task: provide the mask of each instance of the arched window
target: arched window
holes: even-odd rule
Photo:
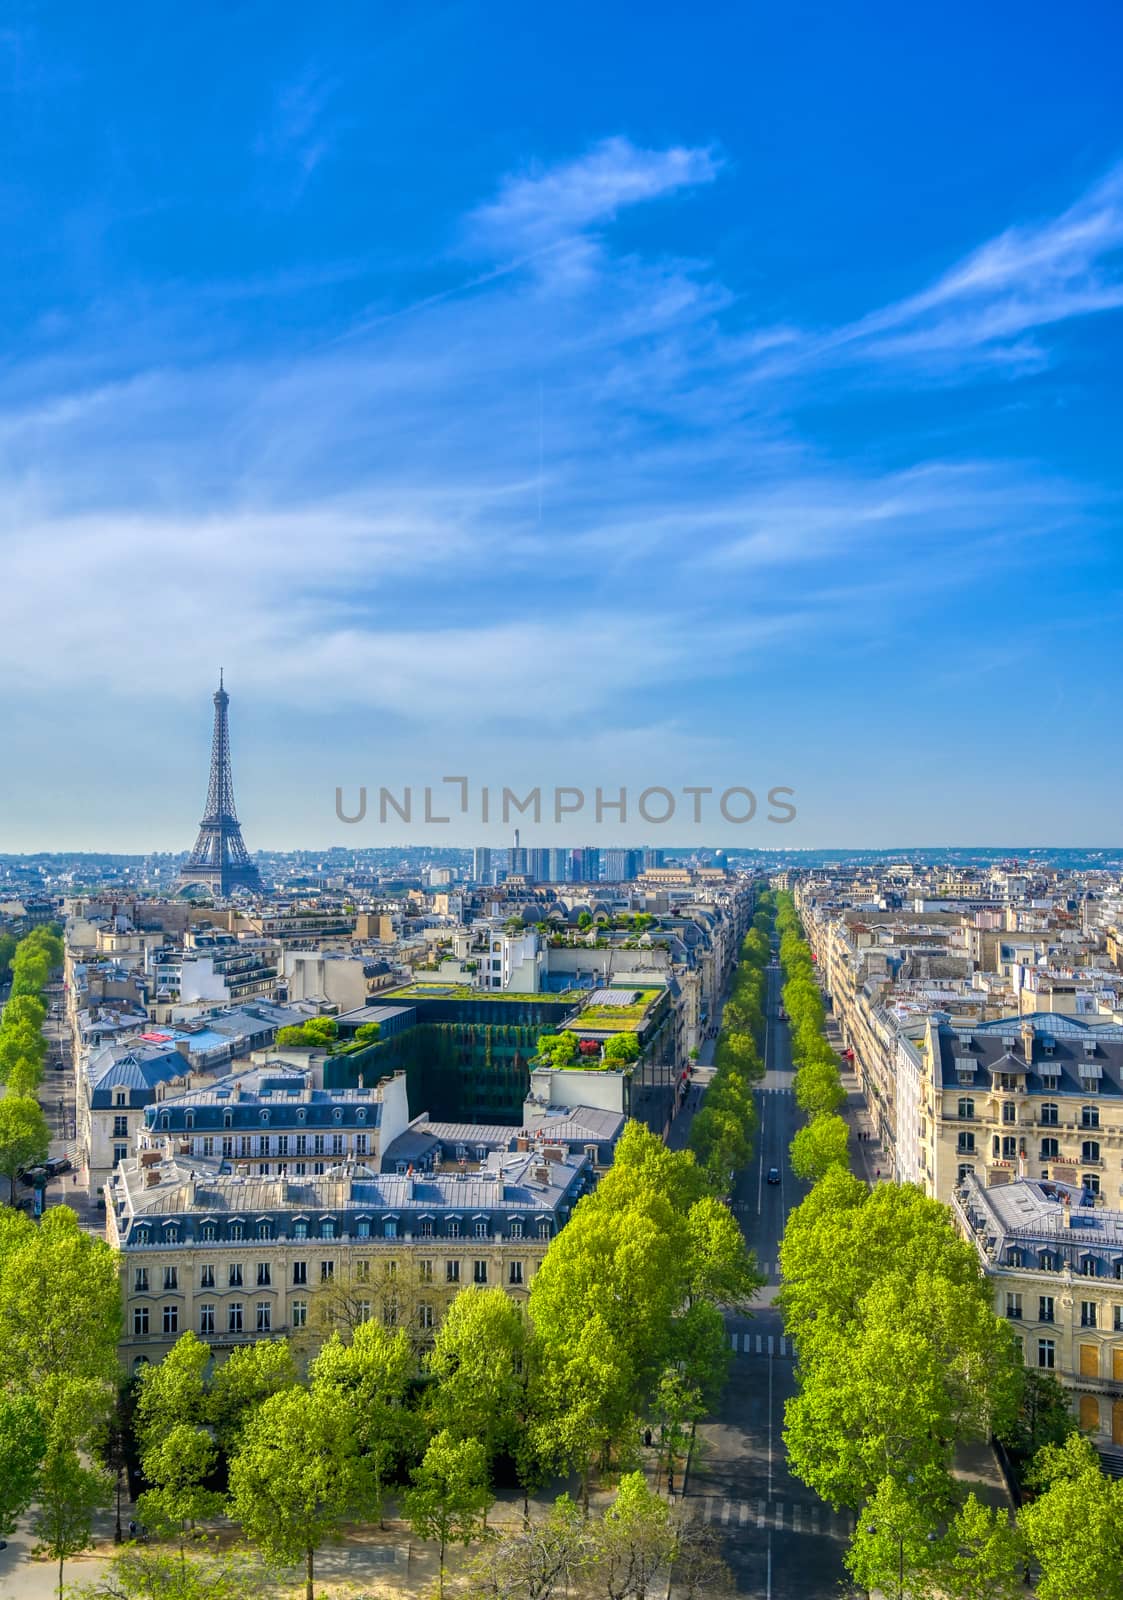
[[[1098,1129],[1100,1125],[1098,1106],[1093,1105],[1084,1105],[1081,1112],[1081,1124],[1083,1128],[1092,1129]]]
[[[1041,1139],[1039,1159],[1044,1162],[1057,1159],[1059,1148],[1057,1137],[1047,1137]]]
[[[1100,1160],[1100,1146],[1098,1141],[1092,1140],[1085,1140],[1082,1144],[1082,1161],[1086,1164]]]
[[[185,1127],[191,1130],[194,1126],[194,1112],[190,1110],[185,1112]]]
[[[231,1110],[226,1110],[223,1114],[223,1127],[228,1129],[232,1127],[233,1123],[233,1118]]]
[[[261,1111],[260,1116],[260,1120],[263,1125],[267,1125],[269,1122],[269,1111],[266,1109]]]
[[[973,1119],[975,1114],[975,1108],[974,1099],[964,1097],[959,1099],[958,1104],[958,1116],[962,1119]]]

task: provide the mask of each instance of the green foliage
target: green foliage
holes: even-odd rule
[[[338,1025],[334,1018],[318,1016],[310,1018],[302,1024],[283,1027],[277,1031],[276,1046],[283,1048],[306,1048],[329,1049],[338,1036]],[[377,1024],[366,1024],[362,1026],[377,1026]]]
[[[418,1445],[423,1423],[407,1406],[407,1397],[417,1369],[415,1353],[405,1329],[390,1330],[371,1320],[356,1326],[350,1343],[345,1344],[337,1332],[325,1343],[312,1364],[309,1374],[314,1388],[339,1392],[355,1410],[360,1442],[372,1475],[374,1503],[381,1507],[384,1488],[405,1456]]]
[[[1022,1460],[1028,1460],[1040,1449],[1048,1445],[1061,1445],[1077,1427],[1066,1391],[1052,1373],[1028,1367],[1024,1374],[1021,1402],[1012,1425],[1002,1437],[1008,1449]]]
[[[879,1484],[862,1511],[844,1561],[855,1581],[866,1591],[880,1590],[884,1595],[900,1596],[900,1600],[930,1600],[935,1547],[938,1536],[936,1519],[926,1507],[923,1498],[890,1477]]]
[[[539,1060],[556,1068],[562,1068],[570,1066],[576,1062],[578,1055],[578,1038],[573,1032],[566,1031],[555,1035],[545,1034],[540,1037],[537,1044],[537,1055]]]
[[[432,1439],[420,1464],[412,1474],[414,1486],[402,1496],[403,1511],[417,1537],[437,1542],[439,1549],[439,1595],[443,1595],[447,1546],[455,1541],[467,1545],[483,1528],[492,1497],[489,1485],[486,1452],[483,1445],[476,1439],[457,1439],[446,1428]]]
[[[635,1033],[627,1032],[613,1035],[607,1042],[604,1052],[605,1063],[626,1064],[636,1061],[640,1054],[639,1042]]]
[[[58,1600],[64,1595],[64,1566],[67,1559],[87,1549],[91,1544],[94,1513],[108,1504],[113,1482],[102,1469],[83,1465],[76,1449],[65,1438],[51,1437],[36,1487],[36,1509],[31,1526],[37,1540],[34,1553],[50,1557],[58,1564]]]
[[[288,1564],[305,1563],[307,1600],[314,1600],[314,1551],[348,1519],[371,1511],[374,1489],[370,1468],[360,1451],[357,1413],[346,1397],[330,1389],[291,1388],[272,1395],[261,1404],[241,1429],[237,1452],[230,1463],[229,1480],[232,1509],[247,1535],[269,1559]]]
[[[8,1394],[0,1391],[0,1495],[0,1538],[11,1538],[20,1517],[31,1502],[46,1447],[46,1435],[39,1411],[32,1396]]]
[[[142,1471],[152,1487],[139,1496],[138,1507],[142,1522],[156,1533],[176,1533],[182,1546],[187,1533],[196,1522],[219,1516],[224,1506],[223,1496],[203,1487],[217,1465],[218,1453],[208,1430],[184,1422],[170,1428],[164,1436],[149,1446],[142,1457]]]
[[[797,1176],[813,1183],[819,1181],[833,1166],[848,1170],[849,1152],[849,1130],[844,1120],[836,1115],[820,1115],[797,1131],[791,1143],[791,1165]]]
[[[525,1313],[501,1288],[483,1289],[472,1287],[458,1293],[437,1333],[427,1364],[430,1374],[438,1380],[432,1391],[431,1414],[438,1430],[446,1430],[455,1439],[476,1438],[483,1444],[489,1467],[500,1452],[516,1452],[527,1407],[526,1356],[530,1332]]]
[[[593,1559],[595,1563],[599,1590],[609,1600],[645,1600],[657,1578],[669,1572],[677,1544],[677,1536],[668,1505],[649,1488],[642,1472],[631,1472],[621,1478],[615,1499],[594,1531]]]
[[[116,1258],[107,1244],[81,1231],[75,1213],[65,1206],[49,1208],[38,1227],[14,1214],[0,1231],[0,1384],[16,1394],[32,1394],[46,1425],[75,1444],[91,1438],[106,1421],[114,1403],[118,1373],[116,1346],[120,1330],[120,1290]]]
[[[271,1397],[294,1388],[298,1378],[295,1358],[287,1340],[258,1341],[236,1349],[214,1372],[208,1402],[209,1415],[221,1447],[229,1454],[236,1448],[242,1429],[260,1406]]]
[[[374,1021],[361,1024],[356,1028],[354,1036],[356,1041],[364,1043],[374,1042],[380,1037],[381,1025]]]
[[[972,1492],[956,1514],[936,1552],[935,1577],[940,1594],[948,1600],[1019,1600],[1026,1592],[1024,1577],[1026,1562],[1025,1542],[1017,1525],[1013,1524],[1005,1508],[992,1508],[982,1505]]]
[[[1062,1446],[1046,1446],[1035,1460],[1035,1479],[1045,1489],[1036,1501],[1019,1511],[1018,1523],[1031,1553],[1041,1569],[1035,1590],[1040,1600],[1123,1600],[1123,1483],[1105,1477],[1092,1444],[1080,1434],[1072,1434]]]
[[[708,1195],[706,1180],[690,1153],[673,1152],[639,1124],[629,1123],[620,1142],[614,1164],[595,1192],[580,1201],[569,1224],[555,1239],[531,1286],[530,1313],[536,1336],[536,1404],[532,1432],[542,1455],[557,1469],[576,1465],[585,1483],[593,1460],[633,1432],[669,1365],[682,1363],[684,1381],[697,1388],[719,1386],[729,1352],[723,1337],[714,1355],[712,1300],[719,1297],[743,1304],[758,1281],[750,1255],[729,1213]]]
[[[0,1103],[0,1175],[9,1180],[11,1203],[15,1202],[15,1175],[20,1169],[42,1161],[48,1154],[51,1135],[49,1126],[37,1102],[29,1097],[9,1092]]]
[[[947,1209],[907,1186],[880,1186],[872,1192],[837,1166],[831,1169],[789,1220],[782,1251],[784,1317],[800,1351],[799,1392],[787,1405],[785,1435],[794,1472],[834,1505],[858,1507],[887,1479],[922,1484],[927,1506],[951,1506],[955,1497],[950,1472],[957,1443],[984,1438],[1011,1425],[1021,1396],[1022,1364],[1009,1325],[994,1315],[989,1289],[970,1245],[955,1235]]]

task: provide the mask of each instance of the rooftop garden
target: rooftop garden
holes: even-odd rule
[[[635,991],[622,991],[622,995],[629,992],[638,995],[634,1001],[617,1005],[591,1005],[584,1008],[575,1020],[574,1027],[578,1033],[586,1029],[601,1032],[621,1033],[638,1031],[654,1004],[666,991],[662,988],[646,988]]]
[[[347,1054],[363,1049],[379,1040],[380,1026],[377,1022],[361,1023],[350,1040],[339,1040],[337,1021],[330,1017],[312,1017],[302,1024],[284,1027],[278,1030],[275,1041],[277,1048],[303,1048],[324,1050],[331,1054]]]
[[[537,1053],[534,1064],[563,1070],[602,1071],[629,1071],[640,1055],[639,1042],[634,1032],[620,1032],[606,1042],[582,1038],[579,1033],[567,1030],[555,1035],[544,1035],[538,1040]]]
[[[525,1005],[528,1001],[554,1003],[572,1007],[575,997],[573,991],[560,992],[520,992],[479,988],[449,980],[443,982],[436,978],[430,981],[417,980],[396,988],[378,992],[379,1003],[425,998],[480,1001],[517,1002]]]

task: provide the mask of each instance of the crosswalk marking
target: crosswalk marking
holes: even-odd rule
[[[822,1536],[844,1539],[851,1537],[856,1522],[852,1513],[834,1513],[818,1503],[771,1501],[761,1499],[751,1502],[708,1494],[701,1503],[700,1521],[716,1526],[744,1528],[754,1519],[756,1528],[790,1532],[801,1537]]]
[[[733,1353],[747,1356],[752,1354],[795,1358],[794,1341],[786,1336],[777,1337],[734,1331],[729,1334],[730,1347]]]

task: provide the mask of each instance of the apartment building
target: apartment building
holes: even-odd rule
[[[1070,1391],[1075,1418],[1099,1446],[1123,1447],[1123,1211],[1098,1207],[1087,1191],[1059,1182],[1023,1178],[989,1189],[974,1174],[967,1174],[951,1196],[953,1211],[964,1234],[975,1242],[983,1270],[993,1287],[995,1313],[1008,1318],[1017,1335],[1027,1365],[1055,1376]]]
[[[244,1177],[221,1172],[217,1163],[151,1149],[115,1169],[107,1209],[107,1240],[120,1254],[124,1325],[121,1354],[128,1368],[161,1358],[187,1328],[193,1329],[217,1354],[253,1340],[286,1335],[315,1339],[327,1330],[317,1311],[339,1315],[338,1295],[353,1318],[406,1326],[422,1341],[431,1335],[454,1295],[467,1285],[499,1286],[523,1302],[550,1242],[594,1180],[591,1160],[554,1145],[493,1154],[471,1171],[386,1174],[349,1157],[321,1176]]]

